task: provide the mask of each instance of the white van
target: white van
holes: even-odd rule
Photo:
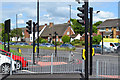
[[[105,47],[110,48],[112,52],[115,52],[116,51],[118,46],[114,45],[116,44],[112,42],[103,42],[103,44]],[[102,42],[100,42],[100,45],[102,45]]]
[[[11,58],[5,55],[0,54],[0,66],[1,68],[0,69],[2,73],[9,73],[10,71],[11,62]],[[16,69],[16,63],[12,58],[12,71],[15,71]]]

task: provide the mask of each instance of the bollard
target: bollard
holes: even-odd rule
[[[71,60],[71,53],[69,53],[69,63]]]
[[[99,61],[97,59],[96,64],[96,78],[98,78],[99,72]]]
[[[53,74],[53,52],[51,55],[51,74]]]
[[[12,75],[12,52],[11,54],[11,64],[10,71],[10,75]]]
[[[84,73],[84,60],[82,60],[82,73]]]

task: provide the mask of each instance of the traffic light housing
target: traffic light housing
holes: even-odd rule
[[[79,7],[76,9],[82,13],[79,13],[76,15],[82,19],[79,19],[76,21],[82,25],[85,25],[85,13],[84,15],[85,11],[85,5],[82,5],[82,7]]]
[[[113,29],[111,35],[112,37],[113,39]]]
[[[6,32],[10,33],[10,22],[11,22],[9,18],[8,20],[7,20],[4,22],[5,26],[5,33],[8,33]]]
[[[27,30],[26,30],[30,35],[32,31],[31,32],[32,26],[32,20],[28,20],[30,21],[26,22],[27,26],[26,25]]]

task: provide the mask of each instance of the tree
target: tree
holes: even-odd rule
[[[70,41],[70,37],[66,35],[65,34],[62,38],[63,43],[69,43]]]
[[[99,44],[100,43],[102,39],[101,35],[97,35],[99,36],[94,36],[93,39],[93,44]]]
[[[94,22],[93,26],[97,26],[96,27],[100,25],[102,22],[103,21],[99,21],[95,23]]]
[[[22,30],[23,29],[18,28],[16,29],[11,30],[10,35],[10,37],[15,37],[20,38],[18,37],[23,37]]]
[[[71,19],[72,25],[71,25],[75,33],[78,34],[82,35],[85,31],[85,27],[81,27],[83,26],[79,23],[78,23],[76,19]]]

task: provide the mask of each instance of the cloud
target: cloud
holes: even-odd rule
[[[17,23],[20,24],[25,24],[24,20],[20,19],[20,21],[19,19]]]
[[[100,11],[97,15],[95,12],[97,11],[92,12],[94,13],[93,18],[94,23],[95,22],[100,21],[105,21],[107,19],[112,19],[116,18],[114,14],[112,12]]]

